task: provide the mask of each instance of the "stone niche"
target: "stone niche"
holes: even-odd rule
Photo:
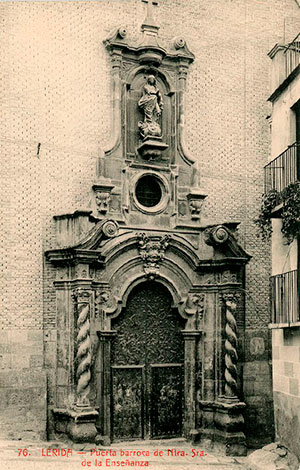
[[[57,272],[54,283],[57,326],[56,359],[53,363],[49,394],[52,398],[48,405],[49,436],[56,439],[68,437],[76,442],[94,442],[106,444],[117,439],[185,436],[189,440],[221,445],[227,455],[242,455],[246,452],[243,413],[239,360],[243,355],[244,305],[244,268],[250,257],[234,239],[238,223],[205,224],[201,217],[202,204],[206,196],[201,191],[197,161],[185,150],[184,129],[184,94],[188,70],[194,59],[183,38],[175,38],[167,50],[160,45],[157,25],[152,17],[152,3],[148,3],[148,12],[142,27],[142,38],[135,44],[127,36],[126,29],[120,27],[103,42],[111,58],[113,83],[112,98],[113,126],[109,143],[99,158],[96,179],[90,183],[94,197],[90,209],[55,217],[57,247],[46,252],[46,259]],[[127,309],[133,308],[133,296],[147,295],[147,287],[160,284],[157,292],[166,292],[165,311],[160,310],[177,335],[178,356],[171,353],[171,359],[157,347],[157,358],[149,362],[142,360],[143,354],[118,362],[118,345],[141,327],[140,321],[127,333],[121,330]],[[176,426],[168,428],[166,403],[179,413]],[[155,313],[149,311],[149,318],[158,323],[157,336],[164,335],[168,324],[160,323]],[[145,339],[150,331],[145,326],[142,334]],[[141,300],[141,308],[148,304]],[[146,340],[141,347],[147,348]]]

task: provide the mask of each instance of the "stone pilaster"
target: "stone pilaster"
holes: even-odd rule
[[[101,400],[99,404],[99,419],[98,426],[100,430],[101,436],[100,440],[106,444],[110,443],[111,437],[111,367],[111,343],[116,333],[115,331],[97,331],[100,341],[100,355],[101,369],[100,373],[101,375],[100,386],[101,390],[100,392]]]
[[[196,354],[196,343],[199,338],[201,333],[195,330],[186,330],[182,332],[184,337],[185,345],[185,376],[184,380],[185,384],[185,388],[184,429],[184,434],[186,438],[194,440],[197,438],[196,421],[196,375],[197,371]]]

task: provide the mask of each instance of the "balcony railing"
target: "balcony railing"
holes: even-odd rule
[[[285,60],[285,74],[287,78],[300,63],[300,32],[296,37],[286,48],[284,52]]]
[[[271,277],[271,291],[272,313],[271,323],[295,323],[300,321],[299,313],[299,291],[300,293],[299,284],[299,274],[297,270],[295,270],[288,272]]]
[[[299,162],[300,148],[300,144],[295,142],[291,145],[283,152],[277,157],[269,163],[264,167],[264,173],[265,193],[267,193],[271,190],[275,190],[279,192],[279,193],[290,184],[299,181],[299,173],[300,167]]]

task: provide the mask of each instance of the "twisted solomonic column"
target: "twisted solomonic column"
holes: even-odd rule
[[[225,342],[225,397],[230,399],[237,398],[237,363],[238,359],[237,350],[237,326],[235,318],[235,313],[237,305],[237,297],[232,294],[224,294],[223,297],[225,303],[226,309],[225,313],[226,315],[226,320],[225,333],[226,337]]]
[[[76,349],[76,398],[77,396],[76,404],[80,406],[89,406],[89,401],[88,396],[90,391],[91,369],[91,351],[90,328],[90,297],[91,293],[87,290],[78,289],[73,296],[76,298],[77,310],[77,326]]]

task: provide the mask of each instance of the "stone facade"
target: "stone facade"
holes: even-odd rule
[[[78,288],[88,287],[89,260],[76,264],[76,270],[69,272],[66,267],[43,257],[43,253],[64,246],[73,246],[84,241],[82,237],[108,215],[108,208],[119,215],[126,207],[126,201],[120,201],[115,183],[101,180],[102,175],[116,181],[113,168],[105,169],[98,157],[113,147],[107,140],[115,138],[120,117],[111,111],[118,109],[118,91],[109,55],[103,43],[120,26],[118,18],[122,18],[129,36],[136,39],[145,16],[143,4],[137,1],[123,2],[26,2],[1,4],[4,21],[2,25],[5,56],[2,61],[4,102],[1,145],[3,181],[1,198],[4,212],[2,254],[4,271],[3,276],[1,380],[5,385],[2,390],[2,436],[11,438],[28,437],[43,438],[52,433],[54,424],[52,410],[67,405],[69,373],[64,364],[75,351],[60,348],[69,341],[72,318],[68,316],[74,305],[71,295],[63,301],[66,315],[58,318],[56,305],[62,305],[59,295],[65,295],[60,287],[65,279],[82,281]],[[199,170],[180,175],[187,178],[189,187],[196,173],[201,179],[201,191],[189,190],[178,195],[178,211],[183,223],[198,224],[198,241],[191,235],[191,245],[199,243],[212,258],[213,249],[203,241],[204,227],[237,220],[241,222],[237,235],[239,243],[253,256],[246,269],[246,285],[241,271],[238,283],[246,289],[245,310],[241,300],[236,312],[239,345],[239,393],[246,405],[246,437],[251,444],[273,437],[270,422],[272,406],[268,337],[266,326],[269,317],[268,288],[269,252],[264,243],[257,239],[253,222],[259,203],[263,175],[261,169],[269,152],[268,106],[265,102],[269,79],[269,65],[266,54],[272,44],[283,39],[283,20],[286,16],[285,32],[292,35],[292,17],[299,12],[295,2],[238,1],[218,3],[222,16],[217,13],[211,2],[181,2],[166,0],[157,9],[163,48],[169,48],[178,32],[186,41],[196,58],[190,67],[184,100],[181,104],[183,113],[185,153],[193,152]],[[144,233],[145,223],[164,230],[172,212],[165,217],[161,214],[146,216],[137,232]],[[143,247],[133,234],[132,248],[142,274],[149,267],[143,259]],[[177,246],[174,238],[166,254],[167,259],[190,249]],[[166,269],[156,253],[149,269]],[[217,293],[220,283],[231,285],[232,279],[213,281]],[[56,231],[64,238],[56,238],[55,225],[68,225],[68,229]],[[103,243],[101,230],[96,229],[99,243]],[[176,173],[170,173],[168,183],[177,179]],[[78,311],[84,310],[84,302],[78,303]],[[173,90],[168,90],[171,108]],[[202,195],[208,195],[201,210]],[[53,217],[60,214],[74,214],[69,216]],[[224,226],[231,233],[232,225]],[[118,40],[123,41],[121,29]],[[131,219],[132,226],[139,221]]]
[[[300,427],[299,409],[300,393],[299,385],[300,377],[300,359],[299,326],[297,329],[277,330],[273,330],[272,342],[273,344],[273,386],[276,432],[277,438],[282,442],[299,457],[300,453],[298,436]]]

